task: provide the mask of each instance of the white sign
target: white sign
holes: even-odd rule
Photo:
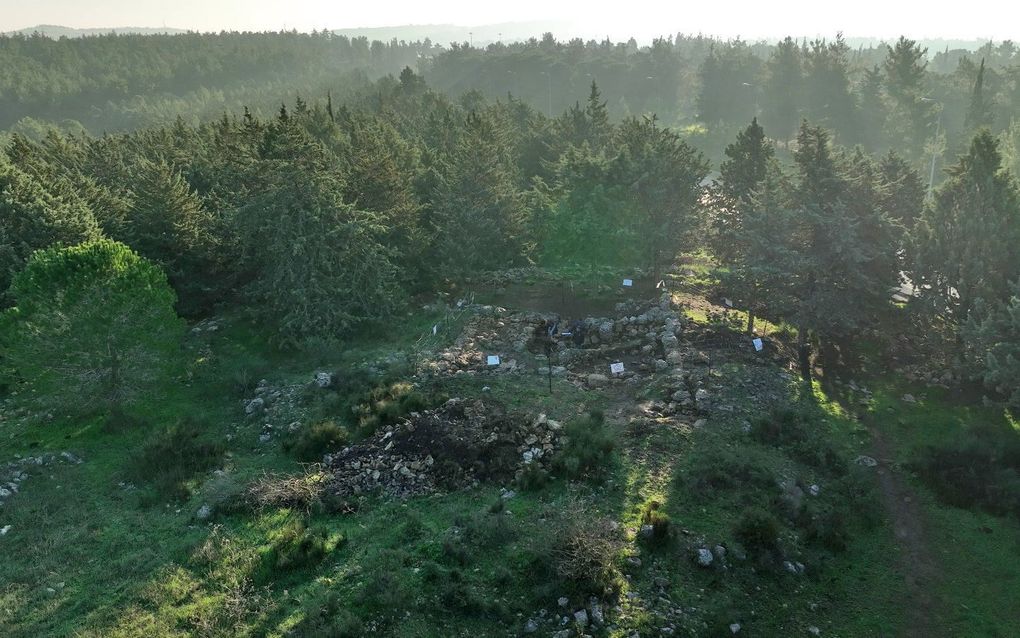
[[[724,303],[727,307],[731,307],[733,306],[732,301],[728,298],[724,298]]]
[[[612,374],[618,374],[624,372],[624,364],[621,362],[617,362],[615,363],[611,363],[610,370]]]
[[[624,279],[622,285],[625,287],[632,287],[633,283],[632,279]]]
[[[664,280],[661,280],[657,283],[656,288],[657,289],[666,287],[665,286]]]
[[[496,366],[500,364],[500,357],[497,355],[487,355],[487,364],[490,366]]]
[[[436,324],[433,326],[432,333],[434,336],[437,335],[438,328],[438,324]]]
[[[755,338],[752,342],[754,346],[756,351],[760,351],[759,352],[763,350],[763,342],[761,338]]]

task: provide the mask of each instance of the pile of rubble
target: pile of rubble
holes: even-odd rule
[[[548,469],[553,454],[560,444],[560,425],[542,415],[533,419],[506,413],[497,406],[479,401],[452,399],[439,408],[411,415],[394,426],[324,459],[333,474],[328,490],[341,498],[379,492],[400,498],[467,487],[482,481],[507,482],[520,475],[529,464]]]
[[[595,374],[594,367],[624,353],[633,354],[640,362],[640,372],[659,372],[680,366],[685,358],[681,337],[688,321],[674,308],[669,293],[664,293],[655,303],[621,303],[616,306],[616,318],[590,317],[582,318],[584,341],[579,347],[570,336],[558,340],[552,363],[554,375],[572,374],[594,386],[603,384],[609,380],[608,369]],[[533,312],[510,312],[496,306],[478,306],[461,334],[449,348],[437,353],[435,359],[424,363],[419,372],[425,377],[485,373],[546,373],[550,364],[543,353],[528,351],[533,344],[535,328],[547,320],[559,319],[564,322],[575,319]],[[631,378],[636,371],[632,370],[614,377],[620,379]],[[491,354],[499,357],[499,364],[489,365],[488,358]]]

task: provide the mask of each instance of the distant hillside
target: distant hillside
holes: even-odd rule
[[[186,33],[187,30],[164,27],[160,28],[138,27],[119,27],[99,28],[79,29],[55,25],[38,25],[36,26],[9,32],[6,34],[19,34],[30,35],[34,33],[38,33],[54,39],[63,37],[74,38],[114,33],[121,34],[139,34],[143,35],[160,34],[175,34]]]
[[[427,37],[434,43],[445,46],[452,42],[473,42],[477,46],[500,41],[522,41],[533,37],[539,39],[544,32],[551,32],[561,39],[571,37],[576,29],[566,22],[543,21],[513,22],[472,26],[463,26],[448,24],[422,25],[405,25],[371,28],[337,29],[334,33],[352,37],[365,37],[371,40],[389,41],[393,39],[408,41],[424,41]]]

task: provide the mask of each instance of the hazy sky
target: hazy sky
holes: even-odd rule
[[[54,24],[73,27],[164,26],[198,30],[260,30],[338,28],[448,23],[466,26],[508,21],[571,20],[575,25],[573,35],[622,39],[632,35],[641,39],[682,31],[751,38],[791,34],[799,36],[832,35],[841,30],[848,36],[892,37],[902,33],[915,37],[1020,39],[1020,0],[974,0],[966,2],[899,0],[710,0],[703,2],[600,2],[588,0],[475,0],[471,1],[431,0],[0,0],[0,32],[42,24]]]

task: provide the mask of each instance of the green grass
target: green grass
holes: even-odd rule
[[[949,635],[972,636],[1008,636],[1014,632],[1020,586],[1020,523],[1014,518],[995,516],[978,510],[953,507],[940,502],[923,481],[909,470],[929,446],[960,445],[969,431],[979,426],[991,429],[1003,437],[1020,437],[1015,419],[998,408],[958,404],[949,399],[944,390],[895,383],[883,384],[872,381],[869,387],[874,393],[873,411],[876,424],[889,439],[897,460],[919,497],[926,516],[928,540],[943,575],[938,591],[944,606],[941,622]],[[919,400],[916,404],[905,403],[900,397],[909,392]]]
[[[793,378],[765,365],[725,364],[708,377],[714,399],[733,409],[714,411],[701,429],[684,422],[628,424],[625,411],[634,405],[629,392],[587,390],[555,377],[551,394],[544,376],[491,374],[456,376],[420,389],[430,395],[478,397],[564,422],[601,409],[615,448],[599,481],[569,480],[554,468],[546,484],[529,491],[513,485],[483,485],[454,493],[399,501],[369,498],[352,514],[224,506],[209,523],[196,520],[195,512],[226,484],[237,490],[266,473],[296,474],[301,465],[277,440],[266,446],[257,442],[261,424],[244,419],[239,401],[261,377],[278,384],[309,382],[315,369],[349,370],[416,347],[440,348],[454,339],[466,317],[452,316],[433,339],[430,329],[444,314],[421,310],[386,330],[316,354],[276,351],[240,318],[230,318],[222,331],[193,337],[193,363],[184,382],[144,406],[137,426],[111,431],[100,421],[30,425],[8,418],[0,428],[0,458],[68,450],[86,459],[82,465],[59,464],[33,470],[21,493],[0,510],[0,524],[13,526],[0,541],[0,634],[7,636],[221,636],[348,635],[430,636],[513,635],[541,608],[553,610],[563,594],[579,609],[588,593],[557,576],[551,551],[570,522],[603,516],[617,522],[628,540],[615,567],[622,594],[615,636],[659,634],[656,578],[667,577],[667,594],[686,611],[676,635],[727,635],[729,622],[740,622],[746,635],[806,635],[810,625],[831,636],[897,636],[905,621],[895,538],[883,518],[853,517],[845,551],[830,551],[808,542],[802,525],[781,515],[777,478],[793,478],[823,486],[818,502],[835,503],[840,477],[810,451],[829,449],[844,461],[867,451],[868,432],[818,385],[806,397]],[[946,575],[939,593],[948,604],[942,622],[952,635],[1008,635],[1015,621],[1019,530],[1016,521],[941,505],[919,480],[911,478],[929,517],[930,541]],[[873,384],[873,409],[905,469],[928,444],[950,442],[978,422],[992,422],[1019,437],[1018,425],[995,410],[956,405],[934,391]],[[155,435],[191,414],[202,424],[197,443],[226,446],[220,478],[202,465],[180,476],[177,496],[156,493],[131,464]],[[735,524],[749,506],[776,512],[781,524],[780,544],[809,567],[801,577],[751,559],[724,570],[704,570],[691,561],[695,547],[720,543],[735,548]],[[808,413],[803,436],[770,438],[744,434],[743,423],[770,413],[772,405],[755,400],[759,394],[798,404]],[[667,538],[649,544],[634,538],[653,501],[669,521]],[[637,393],[641,399],[663,398],[664,385],[655,381]],[[909,390],[921,401],[912,407],[898,400]],[[695,475],[711,477],[715,466],[720,476],[696,488]],[[502,503],[501,487],[517,489],[517,496]],[[641,558],[640,568],[626,563],[627,556]]]

